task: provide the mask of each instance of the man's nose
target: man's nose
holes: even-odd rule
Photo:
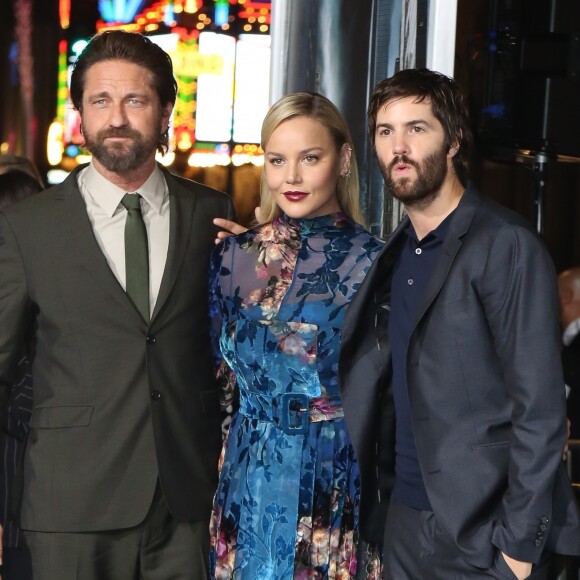
[[[408,153],[409,150],[407,140],[405,134],[398,134],[394,136],[393,143],[393,153],[396,155],[402,155]]]
[[[119,103],[115,103],[111,106],[109,122],[110,126],[115,127],[119,127],[127,125],[127,116],[125,108],[123,104]]]

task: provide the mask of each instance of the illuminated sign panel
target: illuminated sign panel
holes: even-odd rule
[[[197,86],[196,128],[195,133],[196,141],[227,142],[231,140],[234,75],[235,49],[235,38],[226,35],[210,32],[202,32],[199,37],[199,54],[208,59],[221,59],[223,66],[220,75],[217,71],[203,72],[198,76]]]
[[[233,138],[234,142],[249,143],[260,143],[260,137],[261,125],[269,106],[270,56],[270,35],[260,35],[242,34],[239,38],[236,51],[235,88],[234,105]]]

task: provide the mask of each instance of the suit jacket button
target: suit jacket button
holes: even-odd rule
[[[150,395],[153,400],[157,401],[161,399],[161,394],[159,391],[155,390],[153,390]]]
[[[537,538],[534,542],[535,546],[536,546],[538,547],[542,545],[542,541],[538,539]]]
[[[545,524],[541,524],[539,527],[539,529],[543,532],[545,532],[548,528]]]
[[[156,343],[156,337],[152,335],[148,335],[146,338],[146,342],[151,345]]]
[[[540,521],[542,524],[546,524],[549,523],[549,518],[545,516],[541,516],[543,517],[540,517]]]

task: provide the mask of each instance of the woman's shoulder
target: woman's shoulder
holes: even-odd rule
[[[378,236],[374,234],[365,226],[357,222],[351,220],[352,226],[357,236],[364,240],[365,244],[374,247],[381,248],[386,242]]]

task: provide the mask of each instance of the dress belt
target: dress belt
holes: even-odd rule
[[[309,422],[319,422],[345,417],[340,397],[311,397],[303,393],[288,393],[275,397],[257,393],[244,391],[240,393],[240,413],[246,417],[262,421],[271,422],[288,434],[307,434]]]

